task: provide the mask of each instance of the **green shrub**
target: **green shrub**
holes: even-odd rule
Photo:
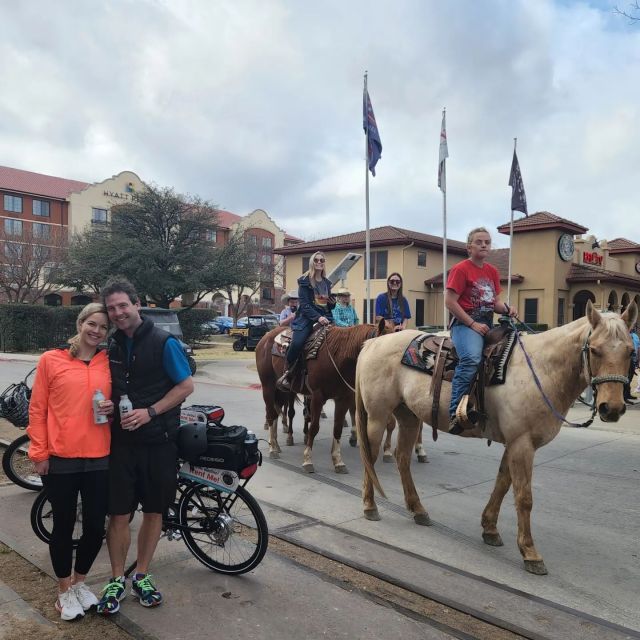
[[[176,309],[179,319],[183,334],[183,339],[185,343],[190,344],[204,339],[206,333],[202,328],[202,324],[215,318],[218,314],[214,309],[186,308],[184,309]]]

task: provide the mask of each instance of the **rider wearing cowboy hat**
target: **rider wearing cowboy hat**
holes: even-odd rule
[[[298,306],[299,300],[297,291],[291,291],[283,297],[282,300],[286,305],[280,314],[280,318],[279,322],[280,326],[289,326],[294,320]]]
[[[356,311],[351,305],[351,295],[348,289],[344,288],[340,288],[335,292],[336,300],[336,305],[332,312],[335,326],[349,327],[359,324],[359,320]]]

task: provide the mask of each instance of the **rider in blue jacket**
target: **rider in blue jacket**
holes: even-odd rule
[[[335,300],[331,293],[332,282],[326,278],[325,265],[325,255],[321,252],[315,252],[310,259],[308,272],[298,279],[298,288],[299,304],[295,319],[291,325],[293,332],[292,340],[287,352],[286,361],[286,369],[283,375],[278,381],[278,387],[284,390],[291,390],[292,371],[306,340],[312,331],[314,324],[318,323],[325,326],[332,322],[332,310],[335,305]]]

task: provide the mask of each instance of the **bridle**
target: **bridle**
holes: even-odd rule
[[[582,347],[581,352],[582,367],[586,374],[586,378],[593,391],[593,403],[592,412],[590,418],[583,423],[574,423],[569,421],[556,410],[544,391],[536,373],[529,355],[525,349],[515,323],[511,320],[511,325],[515,332],[517,340],[525,356],[525,359],[532,373],[535,382],[546,404],[556,418],[569,426],[580,428],[584,428],[588,427],[593,423],[597,410],[597,385],[607,382],[618,382],[624,384],[629,382],[627,376],[615,374],[609,374],[598,376],[593,376],[591,367],[590,356],[590,345],[591,329],[587,335]]]

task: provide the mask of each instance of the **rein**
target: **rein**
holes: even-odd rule
[[[628,377],[622,375],[610,374],[593,377],[590,363],[589,352],[589,343],[591,332],[590,330],[581,349],[582,366],[586,370],[589,383],[593,390],[594,397],[591,417],[586,421],[582,423],[574,423],[569,421],[557,411],[544,391],[534,368],[530,357],[525,348],[515,324],[511,322],[513,328],[519,345],[524,353],[525,359],[533,376],[535,382],[546,404],[556,418],[569,426],[579,428],[584,428],[588,427],[593,423],[597,410],[597,385],[607,382],[619,382],[625,385],[628,381]]]
[[[333,358],[328,344],[326,346],[328,356],[331,362],[343,383],[354,393],[357,390],[353,387],[345,380]],[[377,331],[374,327],[364,340],[367,340],[376,337]]]

